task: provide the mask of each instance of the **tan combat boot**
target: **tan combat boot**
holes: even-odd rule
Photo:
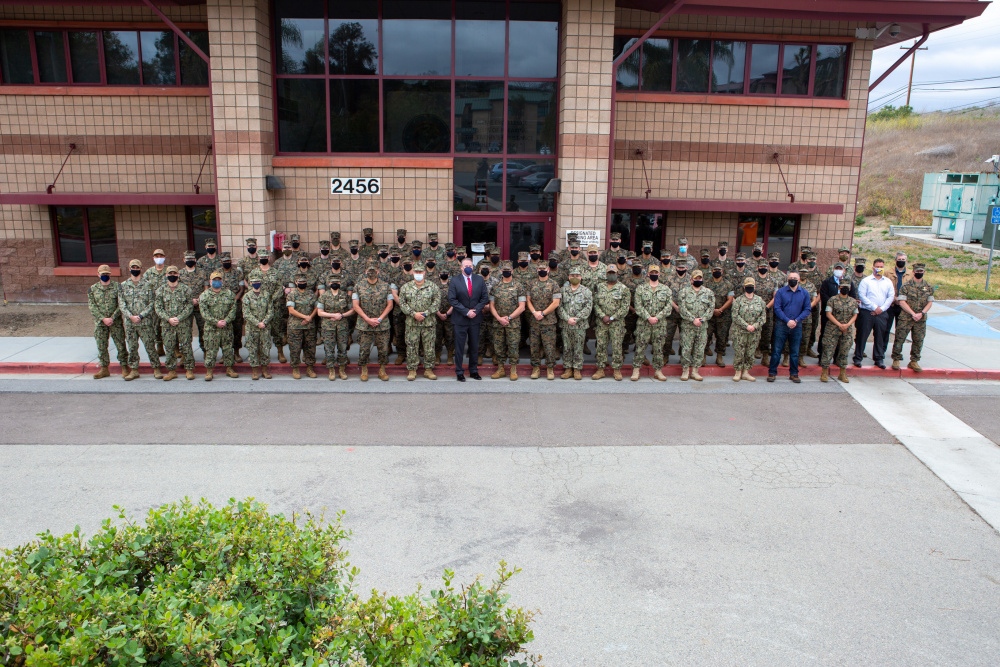
[[[169,371],[163,378],[164,381],[169,381],[177,378],[177,375],[176,370],[169,370]]]
[[[546,372],[546,376],[547,380],[553,380],[555,379],[555,375],[554,370],[551,366],[548,366]]]
[[[254,382],[260,379],[259,367],[251,367],[251,378]]]
[[[437,376],[432,369],[425,367],[424,372],[424,377],[429,380],[436,380]]]
[[[495,372],[491,375],[491,379],[498,379],[502,378],[506,376],[506,371],[504,366],[500,365]]]
[[[891,369],[896,371],[901,370],[900,361],[893,358],[891,366]]]
[[[110,374],[108,366],[101,366],[99,371],[93,375],[93,379],[100,379],[105,378],[110,376]]]
[[[416,370],[408,370],[407,377],[406,379],[409,381],[414,381],[416,378]]]
[[[573,379],[576,380],[582,380],[582,374],[580,369],[574,369],[573,374]]]
[[[516,370],[516,365],[512,365],[510,369],[509,375],[509,379],[512,381],[516,381],[518,379],[517,368]]]
[[[265,379],[272,379],[272,376],[270,372],[269,365],[266,365],[262,367],[261,372],[261,376]]]
[[[241,363],[244,361],[243,360],[238,350],[234,354],[234,358],[236,363]]]
[[[230,378],[239,378],[239,375],[232,366],[228,366],[230,367],[226,367],[226,375]]]
[[[838,376],[838,380],[842,383],[849,383],[849,381],[846,368],[841,368],[840,372]]]
[[[446,361],[445,363],[448,365],[454,365],[454,352],[452,351],[448,351]]]
[[[911,360],[907,367],[915,372],[919,373],[923,370],[917,361]]]
[[[328,372],[328,378],[331,382],[332,381],[336,380],[337,373],[336,369],[331,367]]]
[[[360,366],[360,381],[368,381],[368,375],[369,377],[368,368],[368,364],[364,364]]]
[[[823,367],[821,371],[820,380],[822,382],[829,382],[829,367]]]
[[[716,365],[721,368],[724,368],[726,366],[723,356],[724,355],[718,354],[716,356]]]
[[[287,359],[283,352],[284,346],[278,345],[278,363],[287,363]]]
[[[194,380],[195,378],[195,374],[193,370],[185,370],[185,375],[187,380]]]
[[[206,369],[204,379],[204,381],[209,382],[213,380],[213,373],[214,373],[213,369]]]
[[[131,371],[130,367],[126,365],[122,365],[120,369],[121,375],[123,379],[129,379],[129,374],[130,376]]]
[[[404,354],[400,353],[398,353],[394,362],[392,362],[396,365],[401,365],[405,363],[405,358]]]
[[[312,364],[310,364],[306,366],[306,373],[309,378],[313,378],[313,379],[317,378],[317,375],[314,368]]]
[[[748,370],[744,370],[743,372],[742,370],[742,380],[753,382],[755,382],[756,378],[750,374]]]
[[[292,377],[297,380],[301,379],[301,374],[299,369],[298,366],[294,366],[293,368],[292,366]]]
[[[379,368],[378,375],[379,379],[383,381],[389,381],[389,376],[387,372],[385,364],[381,364]]]
[[[690,376],[691,379],[699,382],[703,380],[703,378],[700,374],[698,368],[692,366]]]
[[[633,371],[631,377],[631,381],[639,381],[641,374],[641,366],[634,366]]]
[[[683,367],[681,377],[680,375],[680,380],[683,381],[688,381],[690,376],[690,368],[688,367]]]
[[[613,377],[615,381],[622,381],[623,378],[622,375],[620,368],[615,368],[617,369],[613,369]]]
[[[662,369],[659,369],[654,373],[653,378],[658,381],[666,381],[667,379],[665,375],[663,374]]]
[[[741,372],[737,370],[732,378],[734,382],[738,382],[741,380],[742,374]]]
[[[340,380],[348,380],[347,369],[347,364],[342,364],[339,368],[338,373]]]
[[[139,377],[138,370],[136,369],[129,368],[127,373],[122,376],[125,381],[131,381]]]
[[[530,379],[538,379],[540,376],[541,371],[539,366],[532,366],[532,371],[530,375]]]
[[[161,380],[163,379],[163,374],[161,366],[157,366],[153,368],[153,373],[154,379]]]
[[[789,355],[785,353],[782,357],[780,364],[781,367],[788,367],[789,365]]]
[[[605,371],[604,367],[599,367],[596,371],[592,376],[592,380],[599,380],[606,377]]]
[[[573,377],[573,369],[566,367],[568,368],[564,368],[564,370],[563,374],[561,374],[560,378],[563,379],[569,379]]]

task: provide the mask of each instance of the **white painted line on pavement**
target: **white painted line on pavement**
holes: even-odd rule
[[[990,525],[1000,532],[1000,447],[973,429],[905,381],[887,378],[852,378],[852,382],[844,387],[861,406],[967,503]]]

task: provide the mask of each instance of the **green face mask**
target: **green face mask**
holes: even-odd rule
[[[612,273],[607,275],[607,282],[611,284],[617,283],[618,281],[618,276],[616,273]]]
[[[571,277],[567,280],[570,284],[575,286],[580,284],[582,278],[578,277]]]

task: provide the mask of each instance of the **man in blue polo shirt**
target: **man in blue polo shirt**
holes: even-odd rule
[[[809,316],[811,311],[810,296],[806,290],[799,287],[799,274],[792,270],[787,277],[787,284],[778,290],[774,297],[774,343],[770,360],[767,382],[775,382],[777,370],[786,339],[789,343],[790,359],[790,381],[800,383],[798,364],[799,360],[799,349],[802,337],[801,322]]]

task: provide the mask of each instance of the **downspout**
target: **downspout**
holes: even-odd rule
[[[211,142],[208,150],[211,152],[213,163],[213,172],[214,194],[217,206],[219,197],[218,182],[217,153],[214,148],[217,144],[215,140],[214,109],[214,98],[212,92],[212,70],[209,56],[203,52],[193,40],[170,19],[150,0],[142,0],[145,5],[158,16],[163,23],[198,56],[206,63],[208,76],[209,96],[209,106],[211,130]],[[196,191],[200,191],[200,187],[196,185]],[[200,174],[197,180],[200,181]]]
[[[646,41],[672,16],[684,5],[685,0],[671,0],[659,11],[660,17],[639,39],[614,60],[611,75],[611,100],[609,138],[608,177],[606,212],[606,237],[609,237],[612,216],[613,184],[615,146],[615,131],[617,96],[617,74],[619,66]]]
[[[915,51],[927,41],[930,32],[928,23],[924,23],[922,35],[920,39],[908,50],[872,84],[870,85],[868,90],[869,94],[885,79],[890,75],[904,62],[915,53]]]

